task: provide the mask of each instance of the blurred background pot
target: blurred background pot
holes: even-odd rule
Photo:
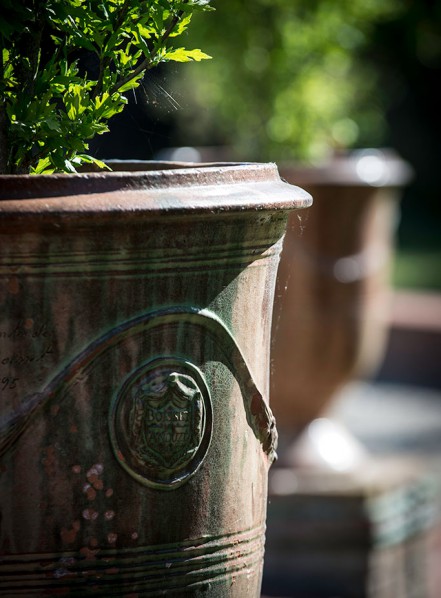
[[[158,166],[135,165],[137,173],[123,172],[0,178],[0,264],[2,307],[0,319],[2,405],[0,435],[0,592],[3,596],[108,595],[259,596],[263,551],[268,467],[272,461],[277,437],[267,400],[270,331],[274,282],[288,211],[309,205],[309,194],[282,183],[273,165],[237,165],[190,168]]]
[[[302,185],[314,196],[314,205],[304,216],[295,214],[290,217],[278,272],[273,320],[271,371],[271,399],[283,442],[290,444],[314,420],[322,415],[339,389],[353,377],[370,377],[381,362],[388,334],[390,289],[389,278],[395,231],[397,227],[400,189],[410,179],[410,170],[407,164],[391,151],[362,150],[337,156],[328,163],[317,167],[280,166],[283,179]],[[295,459],[316,458],[296,451]],[[357,449],[346,441],[346,452]],[[280,454],[282,463],[285,456],[282,445]],[[329,432],[329,425],[318,428]],[[335,443],[337,437],[331,435],[330,442]],[[313,436],[317,438],[317,425]]]

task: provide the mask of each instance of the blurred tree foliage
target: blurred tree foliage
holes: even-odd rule
[[[184,97],[188,107],[183,111],[179,126],[183,139],[187,136],[201,144],[217,142],[232,146],[238,156],[250,159],[286,159],[293,158],[311,160],[323,157],[333,148],[378,144],[383,142],[385,129],[384,104],[379,87],[376,67],[360,58],[372,31],[379,22],[391,20],[403,9],[403,2],[396,0],[222,0],[217,3],[216,19],[206,20],[194,19],[190,43],[202,45],[215,59],[197,70],[185,69],[174,82],[176,97]]]

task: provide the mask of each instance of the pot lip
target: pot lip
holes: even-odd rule
[[[392,149],[388,148],[362,148],[346,152],[337,153],[327,160],[313,165],[291,162],[279,162],[279,169],[282,176],[299,185],[312,186],[343,186],[366,187],[401,187],[407,184],[414,178],[413,168]]]
[[[290,210],[309,206],[312,202],[311,196],[305,191],[281,180],[276,163],[197,163],[138,161],[118,161],[110,163],[119,170],[68,174],[34,175],[0,175],[0,214],[42,214],[49,213],[88,215],[116,212],[125,214],[160,213],[175,214],[184,212],[221,212],[263,209],[272,210]]]

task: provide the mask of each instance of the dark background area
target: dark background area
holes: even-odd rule
[[[404,194],[402,205],[402,220],[399,233],[401,244],[405,246],[441,246],[440,231],[441,206],[440,199],[441,119],[441,4],[435,0],[415,0],[406,2],[407,10],[394,21],[377,25],[366,58],[376,64],[381,74],[382,86],[389,99],[389,106],[386,114],[389,125],[388,145],[394,147],[414,168],[415,178]]]

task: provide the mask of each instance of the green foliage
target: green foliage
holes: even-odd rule
[[[382,107],[377,87],[377,73],[361,59],[373,27],[377,22],[391,18],[404,6],[398,0],[223,0],[217,4],[216,22],[194,20],[190,39],[216,55],[216,60],[192,73],[182,73],[183,78],[176,80],[176,92],[186,95],[187,103],[195,107],[195,116],[185,114],[186,122],[178,123],[186,136],[186,126],[192,126],[193,139],[198,123],[202,123],[196,142],[205,143],[214,137],[219,142],[233,145],[237,155],[250,159],[313,159],[321,157],[333,147],[348,147],[362,143],[373,144],[380,143],[384,125]]]
[[[79,165],[93,162],[103,168],[103,163],[87,155],[87,140],[108,131],[108,119],[123,110],[127,100],[124,94],[138,87],[146,71],[163,62],[199,61],[210,57],[200,50],[188,50],[173,45],[174,39],[186,32],[194,12],[211,9],[206,0],[3,0],[0,20],[0,172],[24,173],[74,172]]]

